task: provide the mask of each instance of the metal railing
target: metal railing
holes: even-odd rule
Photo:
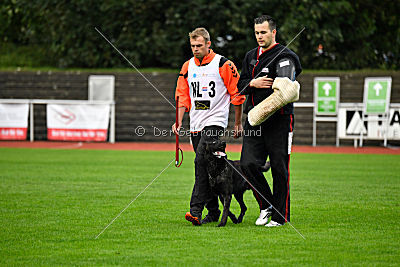
[[[0,99],[0,103],[29,104],[30,132],[30,141],[33,142],[34,140],[34,118],[33,113],[35,104],[74,104],[97,105],[101,104],[104,105],[110,105],[110,126],[109,143],[115,143],[115,101],[105,101],[83,100],[58,100],[36,99]],[[338,116],[327,116],[324,118],[316,118],[315,114],[313,114],[313,139],[312,143],[314,147],[316,144],[316,122],[336,122],[338,130]],[[339,103],[339,108],[351,108],[357,110],[363,110],[364,104],[362,103]],[[293,104],[295,108],[314,108],[314,102],[297,102]],[[400,103],[391,103],[389,108],[400,108]],[[337,130],[336,139],[336,145],[339,146],[339,134]],[[354,146],[357,146],[357,142],[358,138],[354,137]]]

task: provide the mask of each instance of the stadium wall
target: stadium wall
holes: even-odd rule
[[[175,117],[174,108],[150,85],[136,72],[104,73],[73,71],[56,72],[48,71],[2,71],[0,75],[0,99],[55,99],[88,100],[88,75],[115,74],[116,129],[116,141],[146,141],[157,142],[174,141],[174,137],[169,131]],[[340,76],[341,82],[340,102],[345,103],[362,103],[363,97],[364,77],[392,76],[392,86],[391,103],[400,103],[400,72],[377,73],[361,72],[330,72],[326,73],[320,72],[317,73],[306,73],[301,75],[298,80],[301,86],[300,102],[313,102],[313,77],[318,76]],[[312,145],[312,120],[313,112],[311,108],[295,108],[295,134],[294,143],[300,145]],[[173,105],[174,103],[174,91],[178,74],[170,73],[160,73],[154,72],[144,74]],[[317,124],[317,145],[335,145],[336,124],[328,122]],[[35,140],[47,140],[45,105],[35,105],[34,117],[35,125]],[[140,125],[147,132],[142,136],[138,136],[135,131]],[[184,129],[189,129],[187,115],[185,115]],[[233,109],[231,107],[230,127],[233,123]],[[353,144],[348,140],[342,140],[340,144]],[[229,142],[241,142],[229,137]],[[182,141],[189,141],[188,137],[183,137]],[[366,144],[375,142],[367,140]]]

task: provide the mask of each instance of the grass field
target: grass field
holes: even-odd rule
[[[169,167],[96,241],[95,236],[175,157],[172,152],[108,151],[95,150],[15,149],[1,148],[0,153],[0,265],[151,265],[174,266],[180,265],[207,266],[324,265],[400,265],[400,219],[400,157],[395,155],[363,155],[293,154],[291,160],[291,215],[293,226],[305,236],[305,240],[289,225],[277,228],[256,227],[254,223],[259,211],[250,191],[245,194],[245,201],[249,209],[242,224],[234,225],[229,219],[226,228],[217,228],[216,223],[195,227],[184,220],[184,215],[188,209],[193,180],[193,153],[186,152],[182,168]],[[233,200],[232,209],[237,214],[239,210],[238,204]],[[231,152],[230,159],[237,159],[239,155]]]

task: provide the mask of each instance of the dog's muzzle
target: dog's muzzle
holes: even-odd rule
[[[218,151],[211,153],[218,158],[226,157],[227,156],[226,153],[225,153],[221,151]]]

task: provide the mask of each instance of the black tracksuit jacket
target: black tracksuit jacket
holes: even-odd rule
[[[260,47],[254,48],[247,53],[243,62],[241,74],[238,84],[238,90],[243,95],[248,95],[244,110],[246,114],[256,105],[261,102],[274,92],[272,88],[266,89],[262,89],[251,87],[248,85],[253,78],[268,75],[268,77],[273,79],[277,77],[277,66],[282,59],[289,58],[295,65],[295,78],[301,73],[302,69],[298,56],[291,50],[278,43],[267,51],[264,51],[259,57],[259,51]],[[293,114],[293,103],[290,103],[284,106],[280,112],[282,114]]]

